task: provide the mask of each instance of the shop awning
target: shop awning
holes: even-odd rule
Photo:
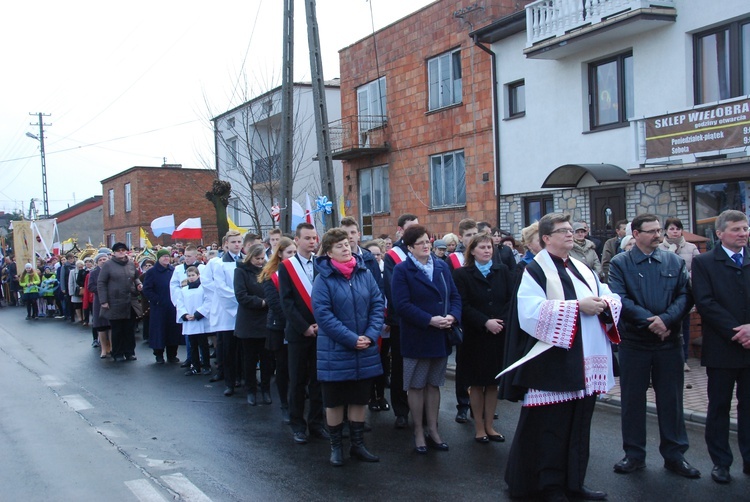
[[[567,164],[559,167],[552,171],[542,185],[542,188],[577,188],[587,174],[591,175],[594,181],[599,184],[606,182],[625,182],[630,180],[628,173],[620,167],[610,164]]]

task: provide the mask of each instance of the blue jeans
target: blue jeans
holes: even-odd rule
[[[650,381],[655,392],[660,438],[659,450],[664,460],[681,461],[689,446],[684,420],[683,408],[684,362],[681,346],[660,350],[641,350],[620,346],[619,351],[621,398],[621,425],[624,451],[626,456],[638,460],[646,460],[646,395]]]

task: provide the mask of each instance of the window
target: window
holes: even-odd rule
[[[114,189],[109,189],[108,192],[108,201],[109,215],[112,216],[115,214],[114,205]]]
[[[625,53],[611,58],[589,64],[589,94],[590,126],[592,130],[597,128],[628,123],[628,118],[633,117],[633,62],[632,53]]]
[[[227,121],[227,128],[229,129],[233,129],[235,126],[235,118],[228,118]]]
[[[132,210],[131,199],[131,185],[130,183],[126,183],[124,187],[125,193],[124,200],[125,198],[125,211],[127,212],[131,212]]]
[[[116,242],[116,237],[115,233],[111,233],[109,237],[109,247],[112,248]]]
[[[464,154],[462,151],[448,153],[432,156],[430,160],[431,190],[431,208],[462,206],[466,204],[466,188]]]
[[[507,117],[511,118],[525,115],[525,80],[521,80],[507,85],[507,100],[508,104],[507,111]]]
[[[361,231],[364,237],[372,236],[372,215],[390,212],[389,191],[389,170],[387,165],[364,169],[359,170],[360,212],[362,216],[361,227]]]
[[[386,122],[386,85],[385,76],[362,86],[357,89],[357,98],[359,129],[361,135],[370,130],[383,126]],[[366,142],[366,135],[363,141]]]
[[[694,216],[695,220],[693,227],[696,234],[708,238],[707,249],[711,249],[719,242],[715,232],[715,221],[719,214],[725,210],[730,209],[738,210],[746,214],[750,205],[750,179],[701,184],[693,185]]]
[[[125,243],[130,250],[132,247],[132,232],[129,231],[125,233]]]
[[[523,198],[524,216],[524,221],[526,226],[540,220],[542,216],[543,216],[554,211],[553,199],[551,195],[541,195],[537,196],[527,197]]]
[[[227,140],[227,156],[226,163],[229,170],[236,169],[238,168],[237,147],[237,137]]]
[[[429,60],[428,65],[429,93],[429,110],[433,110],[459,103],[462,101],[462,82],[460,50],[456,50],[439,56]]]
[[[695,67],[694,71],[695,103],[700,104],[750,94],[750,19],[745,19],[696,35],[694,39],[694,51]]]
[[[242,225],[242,213],[240,209],[240,202],[238,198],[231,198],[228,205],[227,209],[227,213],[229,217],[235,225]]]

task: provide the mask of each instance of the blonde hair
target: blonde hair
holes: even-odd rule
[[[530,244],[534,237],[539,231],[538,226],[538,222],[535,222],[530,225],[526,227],[521,230],[522,240],[522,245],[528,249],[529,242]]]
[[[458,237],[453,233],[446,233],[442,238],[443,241],[445,241],[446,245],[451,243],[452,242],[458,245],[460,241]]]
[[[282,237],[276,249],[272,254],[267,263],[266,263],[258,277],[258,282],[260,283],[271,278],[270,277],[278,270],[279,265],[282,261],[281,257],[285,250],[291,245],[296,245],[294,241],[287,237]]]

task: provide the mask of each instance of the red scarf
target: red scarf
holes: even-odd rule
[[[331,265],[337,270],[342,273],[347,280],[351,278],[352,275],[357,263],[356,259],[352,256],[350,261],[343,263],[337,261],[333,259],[330,260]]]

